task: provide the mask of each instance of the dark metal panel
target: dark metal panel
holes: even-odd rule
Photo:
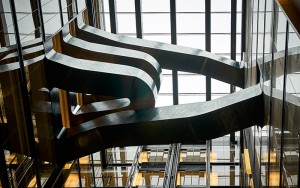
[[[81,28],[78,28],[76,32],[76,38],[77,37],[90,42],[104,44],[126,48],[141,51],[147,53],[155,58],[160,64],[162,68],[202,74],[220,80],[224,82],[244,88],[244,68],[239,62],[215,55],[202,50],[174,45],[137,39],[124,36],[116,35],[85,25],[81,25]]]
[[[135,0],[135,10],[136,26],[136,32],[137,38],[143,38],[142,23],[141,5],[141,0]]]
[[[58,158],[61,162],[70,160],[104,148],[115,147],[120,147],[132,145],[142,145],[179,143],[194,143],[219,137],[252,126],[256,124],[263,125],[263,96],[259,85],[252,87],[215,100],[204,103],[196,103],[148,109],[144,110],[129,111],[121,112],[105,116],[69,129],[62,132],[58,141],[59,151],[68,151],[69,156],[58,153]],[[92,143],[98,143],[97,145]]]
[[[13,23],[15,32],[16,44],[17,47],[20,70],[20,83],[22,99],[24,115],[25,116],[25,120],[27,127],[27,137],[29,144],[30,153],[33,159],[33,162],[35,171],[37,186],[38,188],[41,187],[40,175],[39,168],[38,157],[36,147],[36,142],[35,142],[33,126],[31,110],[29,101],[28,96],[27,84],[23,58],[21,42],[19,32],[17,16],[16,11],[15,4],[14,0],[10,0],[10,3],[12,14]]]
[[[155,82],[159,91],[161,82],[161,76],[162,72],[159,63],[151,56],[145,53],[133,50],[104,45],[89,42],[73,37],[67,36],[61,40],[61,48],[63,53],[69,56],[78,58],[83,59],[98,61],[102,61],[110,63],[125,65],[135,67],[145,71],[148,75],[152,77]]]
[[[69,91],[115,97],[120,98],[127,98],[131,100],[130,105],[132,109],[141,109],[154,107],[157,94],[157,88],[154,81],[147,73],[140,69],[133,67],[103,62],[80,59],[78,59],[58,53],[53,52],[53,53],[47,55],[47,60],[45,60],[45,67],[48,85],[51,90],[54,86],[55,87]]]
[[[109,0],[109,5],[110,17],[111,33],[112,33],[116,34],[117,32],[117,24],[116,9],[115,0]]]

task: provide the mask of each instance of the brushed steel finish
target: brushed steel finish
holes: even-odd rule
[[[158,42],[155,42],[142,39],[134,38],[113,34],[84,24],[79,17],[76,24],[76,32],[71,35],[89,42],[127,48],[147,53],[155,58],[160,64],[162,69],[167,69],[202,74],[238,87],[244,88],[244,69],[243,64],[208,52],[203,50]]]

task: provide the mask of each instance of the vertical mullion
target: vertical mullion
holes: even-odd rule
[[[41,0],[37,0],[37,4],[39,13],[40,27],[41,27],[40,30],[41,28],[42,38],[44,42],[46,40],[46,36],[44,22],[42,8],[41,4]]]
[[[236,60],[236,32],[237,16],[237,0],[231,0],[231,58],[232,60]]]
[[[176,0],[170,0],[170,11],[171,29],[171,43],[173,44],[177,44],[177,38],[176,21]],[[173,92],[173,104],[176,105],[179,103],[178,96],[178,72],[176,70],[172,70],[172,74]]]
[[[211,51],[211,4],[210,0],[205,0],[205,50],[209,52]],[[211,140],[207,140],[206,143],[206,187],[210,187],[210,153],[212,145]],[[210,101],[211,99],[211,78],[206,76],[206,101]]]
[[[284,177],[283,166],[283,156],[284,150],[283,152],[284,144],[284,133],[286,113],[285,111],[286,107],[285,103],[286,99],[286,91],[287,73],[287,66],[288,56],[289,32],[289,24],[287,20],[286,22],[286,27],[285,50],[284,69],[283,90],[282,109],[281,129],[281,138],[280,149],[281,147],[280,156],[280,181],[279,186],[282,187],[284,186],[284,182],[283,177]]]
[[[0,35],[0,41],[1,47],[8,46],[10,42],[9,43],[9,38],[7,32],[8,34],[7,22],[5,18],[3,3],[3,1],[0,1],[0,26],[1,24],[0,30],[1,28]]]
[[[76,14],[78,14],[78,2],[79,1],[75,0],[75,4]]]
[[[243,56],[242,54],[245,52],[246,48],[246,29],[247,13],[247,0],[242,0],[242,17],[241,22],[242,20],[241,26],[241,60],[243,60]]]
[[[60,17],[61,23],[61,27],[63,27],[64,23],[63,16],[63,12],[62,7],[61,0],[58,1],[59,5]]]
[[[231,48],[230,52],[231,58],[232,60],[236,60],[236,33],[237,15],[237,0],[231,0]],[[230,141],[231,143],[235,143],[235,133],[231,133],[230,136]],[[230,93],[234,93],[236,89],[237,88],[233,85],[230,85]]]
[[[94,163],[93,154],[89,155],[91,156],[91,161],[90,159],[92,171],[93,177],[93,182],[95,188],[96,186],[96,180],[95,175],[96,177],[95,171],[95,167]]]
[[[90,26],[94,26],[94,20],[93,11],[92,0],[85,0],[87,9],[88,11],[88,16],[89,24]]]
[[[19,68],[20,77],[19,82],[20,80],[21,95],[23,107],[25,121],[27,128],[27,138],[28,140],[30,153],[32,158],[35,171],[37,187],[40,188],[41,186],[40,176],[39,169],[38,157],[34,135],[33,123],[32,121],[31,110],[29,101],[28,96],[28,91],[27,86],[26,75],[24,67],[24,63],[22,49],[19,32],[17,16],[16,11],[15,4],[14,0],[10,0],[11,11],[12,17],[15,33],[16,43],[19,62],[20,70]]]
[[[76,160],[77,162],[78,169],[77,170],[79,182],[79,187],[82,188],[81,174],[80,160],[78,159]]]
[[[205,0],[205,50],[209,52],[211,51],[211,4],[210,0]],[[211,99],[211,79],[210,77],[206,77],[206,101],[210,101]]]
[[[243,54],[244,54],[246,47],[246,30],[247,12],[247,0],[242,0],[242,10],[241,27],[241,61],[244,60]],[[240,132],[240,169],[242,166],[242,158],[244,147],[244,133],[242,129]]]
[[[117,24],[116,11],[115,0],[109,0],[109,6],[110,16],[111,32],[112,33],[116,34],[117,32]]]
[[[135,9],[136,25],[136,32],[137,38],[141,38],[143,37],[142,34],[142,25],[141,10],[141,0],[135,0]]]

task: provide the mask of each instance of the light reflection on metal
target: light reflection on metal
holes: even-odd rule
[[[263,93],[260,85],[254,86],[216,100],[204,103],[197,103],[156,108],[153,109],[160,82],[160,67],[183,71],[206,74],[226,82],[243,86],[243,67],[237,62],[216,56],[204,51],[172,45],[135,39],[109,34],[86,25],[82,25],[72,34],[77,35],[70,38],[46,43],[46,55],[38,40],[34,45],[29,43],[27,48],[23,50],[28,52],[28,58],[25,62],[29,69],[42,65],[45,66],[46,76],[41,82],[35,83],[31,87],[34,98],[36,92],[42,90],[48,92],[52,91],[55,87],[68,91],[118,97],[116,105],[122,112],[98,114],[93,116],[87,116],[78,120],[74,117],[70,117],[74,124],[70,129],[62,128],[59,133],[54,131],[55,135],[40,139],[51,143],[55,150],[53,158],[47,158],[47,160],[59,163],[63,163],[109,147],[151,144],[190,143],[198,143],[208,139],[216,138],[255,125],[263,126],[266,121],[264,117],[264,102],[270,95],[265,88]],[[3,63],[0,67],[0,72],[7,72],[19,69],[13,48],[6,48],[7,53],[3,58]],[[39,106],[33,112],[49,114],[54,113],[50,107],[52,101],[33,101],[34,105]],[[93,57],[84,56],[83,52],[90,52],[100,59],[100,46],[102,51],[108,50],[106,58],[116,58],[116,63],[96,61]],[[121,53],[131,53],[125,55],[129,62],[137,57],[149,68],[136,66],[122,65],[124,58]],[[299,114],[299,103],[294,96],[287,95],[287,103],[294,107],[289,109],[292,113]],[[101,41],[113,46],[118,45],[129,49],[123,49],[116,47],[108,47],[101,44],[95,44],[96,48],[89,42]],[[274,103],[283,104],[274,89],[273,89]],[[289,52],[291,57],[299,55],[297,47]],[[98,107],[91,105],[87,112],[91,112],[106,103],[101,103]],[[81,57],[71,57],[77,50],[81,50]],[[294,65],[290,71],[299,70],[299,65]],[[67,50],[75,46],[75,51],[70,54]],[[57,41],[61,48],[52,49]],[[295,117],[294,122],[299,124],[299,118]],[[129,105],[131,110],[124,111]],[[91,35],[95,41],[85,42],[91,40]],[[155,56],[157,63],[150,55]],[[80,43],[85,45],[80,49]],[[31,81],[36,77],[32,76]]]
[[[84,19],[79,17],[76,21],[78,21],[76,29],[76,37],[90,42],[131,49],[147,53],[155,58],[160,64],[162,69],[167,69],[202,74],[219,80],[239,87],[244,88],[244,68],[239,62],[207,52],[203,50],[156,42],[123,36],[110,33],[104,31],[84,24],[81,19]]]

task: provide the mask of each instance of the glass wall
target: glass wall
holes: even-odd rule
[[[248,36],[247,66],[251,67],[248,71],[248,84],[251,85],[257,82],[252,78],[256,75],[255,71],[261,71],[259,81],[265,96],[265,126],[262,128],[258,127],[254,127],[246,132],[253,135],[253,140],[255,148],[254,152],[251,157],[253,162],[252,169],[260,172],[261,182],[257,182],[263,186],[281,186],[298,187],[299,159],[299,135],[296,127],[299,125],[296,115],[299,105],[298,92],[299,94],[298,84],[300,80],[298,76],[299,68],[298,50],[299,44],[299,32],[295,31],[291,21],[289,22],[284,11],[278,2],[271,1],[258,1],[254,0],[251,4],[253,8],[249,14],[248,23],[248,28],[251,28]],[[251,147],[252,143],[248,143],[248,147]],[[254,69],[255,65],[259,67]]]
[[[159,146],[139,146],[107,149],[70,162],[61,167],[64,187],[107,187],[146,186],[164,187],[172,181],[177,187],[222,186],[244,186],[265,187],[279,186],[299,187],[299,150],[300,76],[300,41],[299,34],[278,2],[273,0],[253,0],[249,1],[237,0],[236,14],[232,12],[233,1],[227,0],[175,0],[176,7],[176,33],[171,33],[170,0],[141,0],[141,11],[143,39],[171,43],[171,35],[176,37],[178,45],[205,50],[208,43],[212,53],[239,61],[242,59],[246,69],[246,87],[260,84],[264,97],[264,111],[265,123],[263,127],[255,126],[243,131],[242,141],[238,133],[215,139],[210,142],[193,145],[174,144]],[[1,36],[0,63],[0,137],[1,145],[0,170],[8,180],[2,177],[0,187],[9,184],[15,187],[34,187],[38,184],[46,185],[48,179],[60,165],[34,159],[40,157],[51,160],[54,155],[51,149],[54,144],[49,142],[54,136],[50,133],[56,132],[56,126],[62,129],[61,116],[56,117],[52,110],[59,107],[58,89],[49,91],[46,87],[43,63],[39,62],[30,66],[28,60],[32,60],[32,56],[44,58],[44,39],[48,40],[65,24],[86,7],[85,1],[60,0],[42,0],[40,13],[35,0],[18,1],[12,0],[16,3],[17,25],[20,30],[20,40],[15,39],[15,31],[9,1],[0,1]],[[178,94],[179,104],[207,101],[207,82],[205,76],[186,72],[178,72],[178,93],[173,88],[173,70],[163,70],[163,80],[155,107],[173,105],[173,97]],[[137,36],[135,7],[136,0],[115,0],[118,34],[133,37]],[[109,0],[93,1],[93,12],[96,21],[103,15],[103,29],[111,31]],[[229,94],[234,91],[229,84],[211,79],[211,93],[208,98],[215,99]],[[207,24],[206,11],[207,2],[211,4],[211,22]],[[24,76],[17,70],[21,61],[25,61]],[[21,55],[16,49],[16,42],[21,42],[23,49]],[[242,2],[247,4],[247,16],[242,10]],[[39,157],[31,150],[38,144]],[[246,44],[242,44],[242,34],[247,34]],[[246,33],[241,32],[242,24],[246,24]],[[15,70],[6,71],[8,67],[18,66]],[[35,105],[42,103],[43,108],[44,112]],[[246,51],[242,52],[241,45],[247,45]],[[246,16],[247,23],[242,23],[242,16]],[[206,27],[210,27],[210,34],[206,33]],[[33,136],[29,136],[31,127]],[[247,163],[251,163],[249,172]],[[237,21],[235,25],[233,18]]]

